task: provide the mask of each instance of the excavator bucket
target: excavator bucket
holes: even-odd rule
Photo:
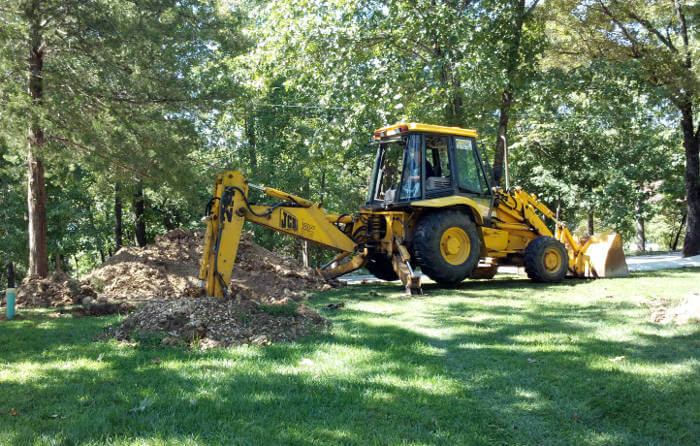
[[[622,247],[622,243],[620,235],[616,233],[614,234],[600,234],[594,235],[587,241],[581,254],[584,258],[585,272],[582,271],[586,277],[629,277],[629,272]]]

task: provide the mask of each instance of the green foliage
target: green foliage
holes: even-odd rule
[[[635,218],[649,219],[669,203],[660,203],[671,193],[676,197],[683,186],[682,172],[683,156],[678,133],[668,128],[667,122],[673,114],[665,103],[657,101],[648,92],[628,88],[633,81],[619,66],[596,63],[589,66],[566,70],[552,69],[537,83],[538,101],[529,110],[530,114],[520,121],[519,132],[524,136],[512,146],[513,170],[517,183],[536,193],[546,202],[560,209],[560,216],[574,228],[592,210],[603,229],[621,232],[626,239],[633,236]]]
[[[33,123],[43,129],[47,139],[39,154],[47,166],[49,254],[61,253],[66,271],[84,275],[114,251],[115,188],[123,200],[124,244],[135,243],[133,197],[139,186],[144,189],[147,241],[174,227],[197,229],[216,174],[223,169],[240,169],[255,183],[269,185],[321,202],[331,212],[353,212],[363,205],[375,149],[367,144],[374,129],[401,119],[477,128],[483,141],[494,141],[504,90],[513,92],[509,135],[514,182],[537,194],[575,228],[592,208],[598,225],[633,238],[635,219],[654,220],[655,236],[669,242],[684,213],[683,160],[680,132],[670,126],[681,91],[697,91],[697,72],[683,68],[683,55],[675,54],[643,25],[630,29],[637,8],[679,48],[679,22],[661,2],[611,2],[611,14],[626,14],[623,21],[645,49],[636,57],[620,35],[621,30],[601,8],[609,3],[588,3],[575,0],[458,2],[440,1],[277,0],[246,2],[235,0],[152,0],[136,3],[120,0],[98,0],[87,7],[79,0],[7,0],[0,9],[0,189],[2,194],[0,263],[14,261],[21,277],[27,265],[25,165],[28,127]],[[27,51],[36,42],[44,49],[43,98],[34,104],[27,94]],[[254,240],[281,253],[300,258],[300,242],[253,225]],[[333,254],[311,246],[312,264],[325,263]],[[697,48],[697,20],[689,20],[691,59]],[[697,8],[687,8],[688,17],[697,19]],[[253,192],[253,201],[268,200]]]

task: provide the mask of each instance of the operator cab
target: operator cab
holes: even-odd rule
[[[375,142],[378,146],[366,204],[369,207],[401,207],[417,201],[456,195],[468,196],[473,199],[491,199],[492,195],[489,179],[476,140],[476,131],[452,127],[446,127],[414,123],[402,123],[380,129],[374,132]]]

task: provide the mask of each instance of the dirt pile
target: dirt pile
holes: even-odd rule
[[[165,345],[182,345],[197,341],[202,348],[240,344],[266,345],[272,342],[290,341],[315,331],[321,330],[328,325],[328,321],[313,310],[301,304],[290,302],[283,304],[261,304],[255,301],[209,298],[186,298],[170,301],[150,302],[138,311],[130,315],[119,324],[109,329],[109,335],[121,340],[126,340],[149,335],[163,335],[161,343]]]
[[[202,233],[176,229],[156,238],[155,244],[144,247],[124,247],[106,262],[91,273],[89,278],[99,291],[115,299],[153,298],[161,300],[177,299],[186,295],[186,289],[198,286],[198,278],[203,241]],[[299,265],[295,260],[281,257],[261,247],[250,240],[248,236],[244,236],[240,243],[229,291],[230,295],[238,299],[250,299],[262,302],[279,302],[287,299],[300,300],[306,296],[305,291],[329,289],[331,285],[311,269]]]
[[[16,300],[17,307],[51,307],[68,305],[79,303],[86,298],[95,298],[96,294],[88,281],[78,281],[59,271],[52,273],[48,278],[42,278],[34,276],[29,276],[25,278],[17,289]]]
[[[237,344],[264,345],[273,342],[290,341],[325,327],[329,322],[313,310],[299,302],[310,296],[309,290],[327,290],[333,286],[310,268],[305,268],[292,259],[281,257],[257,245],[245,235],[241,241],[227,299],[187,297],[188,289],[197,287],[203,241],[202,233],[176,229],[156,238],[155,244],[144,247],[124,247],[87,277],[87,281],[77,282],[64,275],[44,279],[28,278],[18,292],[18,301],[33,306],[55,306],[81,303],[82,307],[72,308],[59,312],[79,316],[132,312],[122,322],[107,329],[103,336],[126,340],[150,334],[162,338],[163,344],[184,345],[197,341],[200,347],[225,346]]]
[[[155,238],[155,243],[142,248],[133,246],[122,247],[119,251],[91,273],[88,278],[100,294],[104,294],[114,299],[143,299],[147,298],[170,299],[183,296],[185,288],[196,286],[202,242],[202,237],[200,233],[176,229]]]
[[[257,245],[246,236],[241,239],[227,299],[185,297],[187,288],[197,286],[203,240],[201,234],[177,230],[157,238],[155,244],[144,248],[125,247],[90,276],[93,283],[102,281],[104,293],[117,299],[150,298],[149,302],[117,325],[109,328],[106,335],[122,340],[132,339],[147,335],[161,336],[163,344],[184,345],[196,341],[200,347],[227,346],[237,344],[265,345],[272,342],[290,341],[327,326],[327,320],[299,302],[310,296],[308,290],[323,290],[331,288],[331,284],[309,268],[305,268],[292,259],[281,257]]]
[[[651,320],[654,322],[664,324],[674,323],[680,325],[693,322],[700,323],[700,293],[696,292],[688,295],[677,307],[668,308],[668,302],[664,302],[659,306],[651,310]]]

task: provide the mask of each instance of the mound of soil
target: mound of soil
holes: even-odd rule
[[[176,229],[156,238],[155,244],[141,248],[129,246],[121,248],[116,254],[90,274],[89,279],[101,292],[113,299],[150,299],[166,300],[181,298],[188,294],[187,288],[197,288],[203,241],[202,233]],[[276,302],[288,298],[299,300],[306,296],[305,290],[319,290],[328,289],[332,286],[313,270],[299,265],[294,259],[284,258],[252,242],[248,236],[244,236],[240,244],[228,294],[238,299],[250,299],[262,302]]]
[[[82,303],[81,307],[63,311],[77,317],[84,316],[133,312],[119,324],[108,328],[103,337],[111,336],[124,340],[149,334],[162,336],[165,344],[182,345],[198,340],[200,347],[224,346],[249,343],[263,345],[273,342],[290,341],[327,326],[328,321],[313,310],[297,302],[309,297],[308,290],[327,290],[340,282],[329,283],[312,269],[301,266],[293,259],[281,257],[259,246],[245,236],[241,240],[227,299],[186,297],[197,287],[203,241],[202,233],[176,229],[156,238],[155,243],[142,248],[128,246],[121,249],[105,263],[93,271],[84,282],[78,282],[65,275],[55,275],[47,279],[27,278],[18,291],[18,303],[27,306],[55,306]]]
[[[42,278],[34,276],[29,276],[25,278],[17,289],[16,298],[16,305],[19,307],[51,307],[69,305],[81,302],[84,298],[91,298],[96,296],[95,292],[88,281],[78,281],[59,271],[52,273],[48,278]]]
[[[114,299],[145,299],[149,298],[166,299],[182,297],[186,288],[196,286],[201,248],[203,241],[200,233],[176,229],[157,237],[154,244],[143,247],[124,246],[88,276],[89,280],[100,292]]]
[[[315,331],[321,330],[328,325],[328,321],[313,310],[303,305],[292,302],[286,304],[266,305],[254,301],[210,298],[184,298],[170,301],[150,302],[138,311],[130,315],[119,324],[109,329],[109,335],[121,340],[127,340],[148,335],[163,335],[162,344],[179,345],[199,341],[200,347],[227,346],[239,344],[265,345],[273,342],[290,341]]]
[[[677,307],[668,308],[667,302],[651,310],[651,321],[664,324],[673,323],[680,325],[693,322],[700,323],[700,293],[690,293]]]

